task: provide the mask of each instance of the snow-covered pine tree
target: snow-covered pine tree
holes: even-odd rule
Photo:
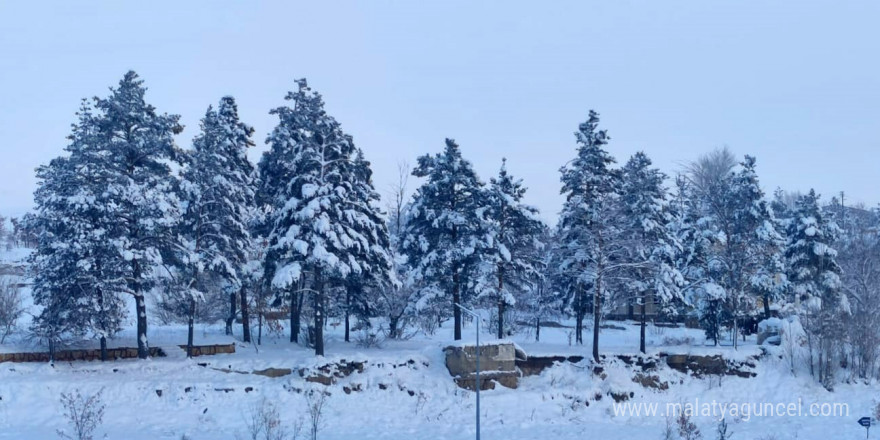
[[[302,137],[322,109],[317,95],[311,92],[305,79],[296,80],[298,87],[297,92],[289,92],[285,97],[292,105],[275,108],[269,112],[278,116],[279,122],[265,142],[270,146],[263,154],[258,164],[258,177],[256,197],[257,211],[252,227],[252,235],[260,245],[264,266],[262,270],[265,285],[255,288],[261,293],[260,304],[261,308],[271,301],[277,304],[287,301],[289,312],[290,342],[298,342],[305,297],[302,277],[297,274],[289,279],[285,288],[277,288],[271,283],[275,273],[275,262],[266,260],[275,256],[269,253],[269,240],[273,230],[276,212],[285,206],[288,200],[288,185],[296,175],[295,162],[302,149]],[[261,331],[262,317],[258,316]]]
[[[35,192],[36,216],[40,231],[37,247],[29,259],[35,274],[32,290],[34,303],[43,308],[32,324],[33,332],[48,343],[50,359],[54,359],[56,344],[66,335],[80,336],[85,333],[88,317],[92,311],[80,300],[86,293],[77,287],[77,262],[84,256],[82,252],[69,246],[79,229],[70,215],[69,199],[74,195],[78,183],[74,169],[68,157],[60,157],[37,169],[38,188]]]
[[[741,170],[734,176],[732,184],[732,200],[734,204],[731,223],[724,227],[727,238],[726,243],[729,289],[734,322],[734,338],[737,338],[739,319],[743,317],[756,302],[752,295],[757,295],[765,305],[765,312],[769,317],[769,303],[774,301],[784,292],[786,281],[782,253],[785,241],[777,229],[777,222],[760,186],[755,168],[756,161],[754,157],[747,155],[741,165]],[[734,346],[738,345],[735,339]]]
[[[680,175],[676,179],[676,192],[671,205],[674,216],[672,228],[678,241],[681,245],[681,252],[677,255],[675,268],[684,276],[685,285],[682,291],[686,303],[694,306],[697,310],[699,320],[706,332],[706,339],[712,339],[717,346],[720,335],[720,323],[722,315],[722,305],[727,292],[711,280],[709,266],[709,251],[712,244],[713,231],[709,219],[703,216],[701,205],[702,201],[699,194],[687,177]]]
[[[652,162],[642,151],[632,156],[622,170],[623,175],[620,198],[622,239],[626,242],[628,267],[623,270],[624,285],[640,309],[640,352],[646,353],[646,311],[648,302],[653,301],[657,310],[673,311],[673,303],[685,301],[682,292],[685,280],[676,266],[676,259],[681,253],[681,246],[669,225],[674,221],[666,199],[666,190],[663,186],[665,175],[657,169],[651,167]]]
[[[363,217],[359,220],[351,223],[350,227],[362,237],[363,243],[354,251],[353,258],[363,269],[352,273],[345,281],[344,308],[345,341],[349,343],[351,330],[350,317],[354,312],[362,317],[369,317],[371,309],[377,306],[370,295],[365,294],[368,290],[391,289],[396,281],[394,274],[390,238],[384,214],[379,208],[380,197],[373,185],[371,168],[361,149],[357,148],[351,158],[351,188],[347,202],[352,213]]]
[[[136,73],[130,70],[106,98],[95,98],[97,137],[102,159],[101,165],[111,177],[102,195],[113,221],[113,227],[106,232],[106,239],[114,245],[116,262],[122,261],[127,267],[125,277],[128,287],[127,292],[134,296],[136,308],[138,355],[142,360],[149,356],[145,295],[165,269],[163,265],[171,263],[178,257],[182,248],[176,231],[180,218],[179,181],[174,168],[184,167],[187,155],[174,144],[173,136],[182,131],[178,115],[159,114],[154,107],[144,101],[146,89]]]
[[[810,366],[820,382],[830,389],[833,379],[833,358],[836,344],[843,333],[843,317],[849,314],[849,304],[847,298],[841,291],[841,270],[836,260],[837,252],[831,245],[841,231],[834,222],[829,220],[819,207],[817,194],[812,190],[799,199],[787,233],[788,238],[785,253],[788,269],[788,278],[791,284],[791,291],[794,296],[791,300],[797,307],[807,335],[811,353]],[[818,353],[817,367],[814,371],[813,351]]]
[[[119,328],[124,317],[123,304],[117,293],[125,291],[124,272],[107,235],[114,221],[111,208],[103,199],[103,192],[110,179],[106,168],[102,166],[103,154],[96,139],[97,129],[91,107],[84,100],[66,150],[70,156],[57,158],[36,171],[40,182],[35,193],[37,208],[34,225],[41,231],[36,251],[32,256],[35,273],[33,292],[35,303],[44,308],[34,321],[35,332],[48,341],[52,355],[61,336],[67,334],[76,336],[90,334],[100,340],[102,361],[107,359],[107,341]]]
[[[678,175],[675,180],[675,191],[670,205],[673,218],[673,222],[670,227],[681,246],[681,250],[676,258],[676,267],[683,276],[685,281],[684,291],[687,303],[695,303],[693,292],[699,289],[707,281],[706,270],[706,250],[710,243],[706,236],[707,230],[700,221],[699,203],[692,190],[687,178],[682,175]]]
[[[789,222],[793,213],[793,209],[798,196],[785,192],[782,188],[776,188],[773,193],[773,199],[770,203],[770,205],[778,224],[779,231],[787,231]]]
[[[288,94],[287,99],[295,101],[295,108],[283,107],[273,111],[281,120],[267,140],[275,153],[290,152],[290,156],[274,155],[284,163],[265,164],[261,169],[288,172],[291,179],[287,182],[278,179],[278,174],[266,177],[268,181],[284,182],[284,187],[271,189],[277,195],[269,197],[275,204],[269,216],[272,228],[265,260],[265,273],[273,288],[293,293],[299,284],[308,283],[306,288],[313,296],[315,319],[314,326],[316,355],[324,355],[323,330],[326,306],[330,289],[343,288],[349,279],[370,272],[376,277],[387,276],[390,266],[387,244],[387,231],[379,213],[368,193],[375,194],[369,181],[368,166],[365,161],[358,162],[357,153],[351,138],[343,132],[338,122],[324,111],[322,97],[309,88],[305,80],[298,80],[299,90]]]
[[[490,179],[490,184],[487,189],[487,218],[492,226],[494,239],[494,251],[489,257],[494,265],[489,291],[493,302],[498,311],[498,321],[497,338],[502,339],[506,334],[504,318],[506,307],[515,305],[517,293],[533,289],[536,278],[539,273],[540,259],[536,251],[542,247],[539,239],[544,230],[544,225],[536,208],[525,204],[522,200],[527,189],[522,183],[522,179],[516,179],[507,172],[504,158],[498,176]]]
[[[208,294],[209,287],[219,287],[229,295],[231,315],[226,324],[227,334],[231,334],[237,301],[236,293],[242,290],[243,271],[251,245],[249,230],[247,222],[254,202],[254,168],[246,156],[247,148],[254,145],[252,138],[254,129],[240,121],[234,98],[228,96],[221,99],[216,111],[210,106],[201,122],[201,133],[193,141],[194,148],[189,166],[184,172],[182,185],[185,202],[182,229],[189,252],[184,272],[189,310],[187,352],[190,357],[193,343],[193,324],[196,301]]]
[[[704,323],[712,324],[706,328],[717,337],[718,317],[729,313],[733,323],[733,341],[736,348],[740,321],[755,303],[754,293],[760,294],[767,304],[785,281],[785,275],[779,272],[779,254],[782,239],[776,228],[776,221],[760,187],[755,169],[755,158],[746,156],[738,171],[732,171],[709,180],[709,184],[702,186],[695,185],[694,197],[699,201],[701,216],[698,223],[710,242],[707,248],[706,268],[705,272],[708,282],[703,285]],[[719,308],[719,302],[723,303],[723,309]]]
[[[527,321],[534,322],[536,342],[540,341],[540,333],[542,324],[544,320],[559,314],[562,310],[561,301],[563,297],[556,292],[555,278],[556,272],[554,264],[556,263],[555,239],[550,228],[545,224],[538,240],[541,245],[541,249],[536,249],[535,264],[537,271],[534,275],[533,288],[530,292],[524,292],[521,298],[517,298],[517,309],[526,315]]]
[[[610,139],[605,130],[598,130],[599,114],[591,110],[587,121],[581,124],[575,134],[578,144],[577,157],[561,168],[562,193],[566,198],[560,216],[557,233],[559,249],[563,254],[560,269],[572,279],[573,295],[569,298],[568,305],[573,308],[577,319],[576,334],[577,342],[582,343],[583,320],[588,302],[587,289],[593,290],[592,306],[594,322],[593,337],[593,356],[595,361],[599,362],[598,346],[602,304],[606,293],[605,283],[608,274],[623,267],[620,262],[625,250],[619,238],[620,232],[616,222],[617,200],[620,183],[620,173],[611,167],[616,161],[604,148]]]
[[[443,152],[435,155],[425,155],[418,158],[418,165],[413,171],[414,176],[427,179],[425,183],[415,191],[405,224],[404,238],[401,246],[413,270],[413,276],[421,286],[419,303],[422,307],[434,301],[442,301],[452,309],[454,320],[454,340],[461,340],[461,311],[457,305],[466,306],[470,301],[472,293],[467,287],[472,284],[487,254],[492,248],[491,231],[484,216],[487,203],[483,186],[469,162],[463,158],[459,146],[451,139],[446,139],[446,146]]]

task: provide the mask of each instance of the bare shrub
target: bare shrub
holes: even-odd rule
[[[676,337],[672,336],[665,336],[662,340],[662,345],[669,346],[694,345],[696,341],[693,337],[687,336]]]
[[[57,431],[58,436],[63,439],[76,440],[93,440],[96,429],[102,424],[105,406],[102,401],[102,390],[91,396],[83,396],[78,389],[73,394],[61,393],[60,401],[65,412],[63,415],[68,422],[74,433],[69,434],[62,430]]]
[[[420,391],[417,396],[417,400],[415,406],[415,414],[417,415],[423,411],[428,401],[428,397],[425,393]]]
[[[384,341],[384,337],[370,328],[365,327],[360,329],[360,330],[355,338],[356,345],[361,348],[382,348]]]
[[[682,411],[680,415],[676,420],[679,435],[682,440],[698,440],[702,439],[702,435],[699,429],[691,419],[691,415],[686,411]]]
[[[677,436],[675,430],[675,420],[671,417],[667,416],[665,419],[665,425],[663,430],[661,433],[660,440],[677,440]]]
[[[329,394],[322,390],[314,389],[303,394],[306,400],[308,417],[309,415],[310,440],[317,440],[318,433],[324,426],[324,412]]]
[[[440,319],[437,314],[433,313],[424,312],[417,315],[417,322],[419,327],[425,334],[430,336],[435,334],[439,324]]]
[[[729,431],[729,428],[725,418],[721,418],[716,428],[717,440],[729,440],[733,434],[733,433]]]
[[[24,313],[23,300],[20,289],[7,278],[0,278],[0,344],[4,343],[6,338],[14,332],[18,321]]]
[[[725,376],[724,374],[720,372],[716,374],[711,374],[707,375],[708,389],[718,388],[722,387]]]
[[[245,421],[249,435],[251,440],[284,440],[289,439],[296,440],[299,436],[301,432],[303,424],[302,419],[297,420],[293,426],[288,429],[282,422],[278,408],[274,403],[268,401],[264,398],[260,402],[250,410]]]

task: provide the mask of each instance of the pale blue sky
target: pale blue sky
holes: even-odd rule
[[[188,148],[205,108],[227,93],[237,97],[242,118],[256,127],[258,146],[250,156],[256,160],[276,119],[268,114],[303,75],[324,95],[328,108],[373,162],[377,187],[383,192],[395,178],[397,162],[442,149],[444,136],[456,138],[485,181],[497,171],[502,156],[531,189],[527,199],[552,219],[560,207],[558,168],[575,154],[573,132],[592,107],[600,112],[612,139],[609,149],[622,162],[635,151],[644,149],[665,172],[675,172],[681,163],[718,146],[727,145],[736,153],[757,155],[761,180],[768,192],[778,185],[794,191],[814,187],[825,195],[845,189],[850,199],[873,205],[880,201],[880,1],[656,1],[488,2],[460,1],[265,2],[189,1],[73,2],[3,1],[0,5],[0,214],[20,214],[32,206],[33,168],[61,153],[80,98],[106,94],[128,69],[135,69],[149,86],[148,100],[161,111],[181,114],[187,127],[177,143]]]

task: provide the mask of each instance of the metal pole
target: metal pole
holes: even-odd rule
[[[480,392],[481,388],[480,381],[480,345],[479,341],[480,331],[480,319],[476,317],[476,363],[476,440],[480,440]]]
[[[480,327],[480,316],[476,313],[456,303],[455,306],[475,319],[476,323],[476,345],[475,349],[476,361],[476,440],[480,440],[480,360],[480,345],[479,341]]]

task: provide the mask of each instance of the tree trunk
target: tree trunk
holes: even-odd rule
[[[345,342],[350,342],[350,319],[351,299],[351,295],[348,289],[346,291],[346,295],[345,320],[344,324],[345,328],[344,339]]]
[[[602,279],[600,275],[596,279],[596,287],[593,304],[594,325],[593,332],[593,343],[592,352],[593,358],[596,363],[600,363],[599,350],[599,336],[601,311],[601,299]]]
[[[47,339],[49,356],[49,361],[50,365],[54,365],[56,354],[56,339],[54,335],[50,335]]]
[[[579,284],[576,288],[577,290],[575,294],[574,302],[575,316],[576,321],[575,330],[575,343],[580,344],[582,340],[581,339],[583,323],[583,317],[584,313],[582,303],[583,305],[582,290]],[[569,339],[569,344],[571,343]]]
[[[196,306],[195,298],[190,298],[189,310],[188,315],[188,325],[187,348],[187,357],[192,359],[193,355],[194,335],[194,318]]]
[[[225,331],[226,335],[233,335],[233,325],[237,312],[237,305],[236,296],[235,292],[230,292],[230,313],[226,321],[226,326]]]
[[[99,307],[101,335],[100,340],[100,357],[102,362],[106,362],[108,359],[106,335],[108,334],[105,321],[106,315],[104,300],[104,292],[101,288],[97,290],[97,295]],[[100,272],[100,264],[97,264],[98,271]],[[0,343],[3,343],[2,338],[0,338]]]
[[[765,294],[763,297],[763,303],[765,315],[765,319],[770,319],[771,317],[770,303],[769,296]]]
[[[640,316],[640,349],[641,353],[646,353],[646,313],[647,295],[643,294],[642,296]]]
[[[536,318],[536,342],[540,342],[540,337],[541,321],[540,317],[538,318]]]
[[[315,356],[324,356],[324,339],[323,339],[324,323],[323,282],[322,284],[319,280],[316,291],[314,294],[315,302],[315,315],[314,319],[315,333]]]
[[[251,339],[249,323],[249,314],[248,309],[247,290],[244,288],[242,288],[240,294],[241,307],[242,325],[242,337],[244,342],[251,342]]]
[[[296,343],[297,337],[298,336],[294,330],[294,325],[296,314],[296,292],[291,291],[290,294],[290,342]]]
[[[502,299],[498,304],[498,336],[497,334],[498,339],[504,339],[504,322],[505,304]]]
[[[398,330],[397,330],[399,319],[397,316],[393,316],[389,318],[389,338],[392,339],[397,339],[398,337]]]
[[[462,313],[460,308],[461,304],[461,298],[459,282],[460,275],[455,267],[453,270],[453,307],[454,329],[454,340],[457,341],[462,339]]]
[[[292,330],[294,335],[294,339],[298,342],[298,337],[301,330],[301,319],[303,306],[304,296],[304,291],[300,290],[296,295],[296,305],[295,309],[294,320]]]
[[[718,300],[712,300],[710,307],[712,315],[711,317],[713,322],[712,332],[712,336],[713,342],[716,347],[719,345],[720,329],[720,323],[718,319],[720,305]]]
[[[739,307],[738,300],[734,298],[733,315],[733,345],[735,350],[738,349],[738,340],[739,330],[738,315]]]
[[[138,359],[147,359],[149,356],[149,346],[147,336],[147,314],[146,310],[145,299],[141,290],[140,280],[141,276],[141,269],[138,260],[132,260],[133,272],[132,276],[134,280],[132,287],[136,302],[137,339],[138,349]]]
[[[263,312],[261,309],[258,313],[258,325],[257,344],[261,346],[262,339],[263,317]]]
[[[498,264],[498,294],[499,298],[498,303],[498,332],[497,336],[499,340],[504,338],[504,321],[505,303],[505,299],[503,296],[503,286],[504,272],[503,265]]]

